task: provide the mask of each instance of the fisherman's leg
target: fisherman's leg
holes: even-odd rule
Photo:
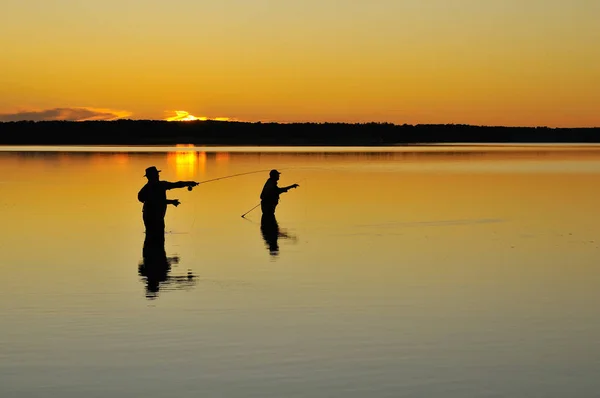
[[[262,201],[261,201],[260,205],[261,209],[263,215],[267,213],[268,211],[268,206],[266,202]]]
[[[144,213],[144,222],[146,229],[146,234],[147,238],[151,241],[153,245],[157,245],[164,244],[164,239],[165,229],[164,218],[162,218],[160,214]]]
[[[262,215],[261,220],[261,225],[264,226],[269,227],[276,223],[275,218],[274,209],[275,211],[275,206],[272,204],[268,204],[264,203],[266,204],[261,204]]]
[[[274,216],[276,205],[277,207],[277,203],[261,202],[261,209],[263,214],[266,215],[270,215]]]

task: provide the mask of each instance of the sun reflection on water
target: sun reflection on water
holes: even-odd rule
[[[200,173],[204,172],[206,164],[206,152],[188,151],[179,151],[169,152],[167,156],[169,163],[174,164],[177,178],[181,180],[194,178]],[[195,148],[194,144],[177,144],[176,148]]]

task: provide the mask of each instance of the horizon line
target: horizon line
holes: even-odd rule
[[[463,123],[420,123],[414,124],[404,123],[400,124],[391,122],[379,121],[359,122],[327,121],[298,121],[294,122],[274,121],[252,121],[230,120],[224,120],[224,118],[218,118],[212,119],[206,118],[190,120],[143,119],[119,118],[120,119],[90,120],[29,120],[25,119],[21,120],[5,121],[0,120],[0,124],[17,123],[94,123],[129,122],[156,122],[173,123],[173,122],[190,124],[191,123],[204,123],[209,122],[251,124],[279,124],[283,125],[296,124],[311,124],[324,125],[328,124],[357,125],[366,125],[370,124],[381,125],[390,125],[398,127],[435,126],[455,126],[485,128],[532,128],[555,129],[600,129],[600,126],[558,127],[554,127],[542,125],[532,125],[528,126],[524,125],[517,126],[499,125],[483,125]]]

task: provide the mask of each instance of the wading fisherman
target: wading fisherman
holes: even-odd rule
[[[281,188],[277,186],[280,173],[276,170],[271,170],[269,179],[265,183],[260,196],[261,201],[262,221],[272,221],[269,219],[275,219],[275,209],[278,204],[280,194],[286,192],[290,189],[299,187],[299,184],[293,184],[289,186]]]
[[[168,203],[177,207],[180,203],[178,199],[167,199],[166,194],[167,190],[187,187],[189,191],[200,183],[193,181],[181,181],[175,182],[161,181],[159,178],[159,171],[154,165],[147,168],[144,176],[149,180],[138,193],[138,200],[143,203],[143,220],[146,230],[147,235],[152,235],[157,238],[164,238],[165,225],[164,220]]]

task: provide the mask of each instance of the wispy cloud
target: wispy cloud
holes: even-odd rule
[[[70,107],[68,108],[58,108],[36,111],[26,111],[4,114],[0,114],[0,121],[8,122],[13,121],[56,121],[60,120],[71,121],[115,120],[125,118],[131,115],[131,112],[119,110],[101,108],[79,107]]]

